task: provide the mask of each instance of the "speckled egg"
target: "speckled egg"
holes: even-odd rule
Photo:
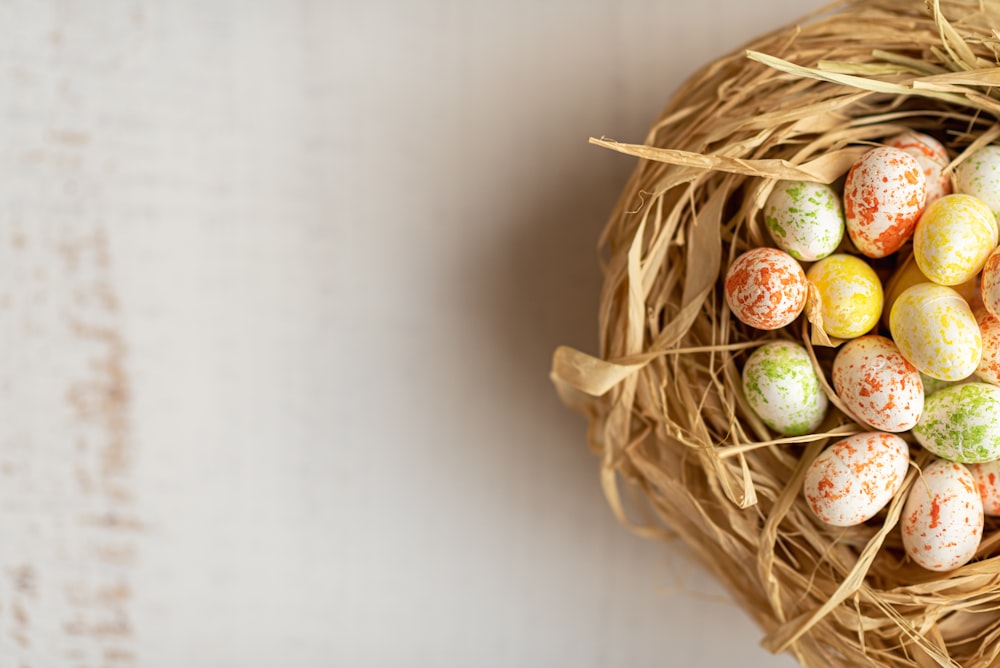
[[[1000,386],[1000,319],[983,309],[976,314],[982,338],[982,350],[980,363],[975,372],[976,376],[983,381],[991,384]]]
[[[880,432],[870,432],[855,435],[835,443],[823,451],[810,466],[804,479],[803,494],[811,511],[824,523],[840,527],[857,525],[871,518],[889,502],[902,485],[909,464],[909,451],[906,442],[897,435]]]
[[[891,309],[899,295],[908,288],[919,283],[930,281],[920,270],[912,254],[907,256],[903,262],[895,271],[885,285],[885,296],[883,308],[882,321],[885,326],[889,328],[889,317]],[[974,277],[967,281],[951,287],[958,292],[971,305],[978,293],[978,279]]]
[[[769,197],[764,208],[764,219],[774,241],[782,249],[798,260],[813,261],[832,254],[841,241],[844,230],[844,218],[839,196],[833,188],[825,184],[797,181],[779,181]]]
[[[924,173],[926,191],[925,206],[939,198],[952,192],[952,187],[950,178],[942,173],[949,163],[950,159],[944,146],[935,138],[925,134],[912,131],[907,131],[886,140],[886,145],[902,150],[914,157]]]
[[[1000,387],[980,382],[971,382],[939,390],[925,399],[924,410],[912,432],[917,441],[927,450],[942,458],[963,463],[980,463],[1000,458]]]
[[[753,410],[770,428],[784,435],[799,435],[812,432],[823,421],[829,401],[804,346],[790,341],[775,341],[760,346],[748,358],[742,373],[742,386],[745,397]]]
[[[958,166],[955,172],[956,187],[958,192],[969,194],[983,200],[995,216],[1000,216],[1000,146],[994,145],[988,145],[973,153]]]
[[[770,248],[754,248],[740,255],[729,268],[725,281],[725,290],[727,302],[734,315],[742,322],[758,329],[769,330],[781,328],[793,322],[804,308],[808,290],[805,274],[799,264],[789,255],[781,250]]]
[[[979,365],[982,349],[980,329],[968,304],[954,289],[932,283],[922,283],[910,287],[897,298],[890,315],[890,329],[893,339],[904,356],[921,372],[936,379],[948,381],[962,380],[973,373]]]
[[[981,296],[983,304],[987,311],[996,316],[1000,316],[1000,249],[994,249],[988,257],[983,267],[981,277]]]
[[[922,470],[910,490],[903,511],[901,522],[902,541],[906,553],[919,565],[932,571],[949,571],[967,563],[974,555],[981,541],[984,523],[983,506],[972,475],[962,464],[937,459]]]
[[[996,461],[966,465],[976,483],[983,506],[984,514],[994,516],[1000,515],[1000,461]]]
[[[925,397],[929,396],[940,390],[965,382],[977,382],[978,378],[974,375],[970,376],[958,381],[946,381],[934,378],[921,373],[920,375],[924,390]]]
[[[823,329],[831,336],[847,339],[857,337],[870,331],[878,322],[883,304],[883,293],[881,284],[875,271],[863,260],[855,256],[844,254],[834,254],[815,263],[807,272],[807,279],[816,286],[822,301]]]
[[[919,372],[900,352],[896,345],[888,338],[876,335],[868,335],[849,341],[839,351],[833,365],[832,378],[837,394],[856,417],[875,429],[891,432],[901,432],[911,429],[917,422],[923,409],[924,401],[923,387]]]
[[[851,240],[861,253],[873,258],[880,258],[897,251],[911,236],[923,208],[926,194],[925,180],[922,168],[915,158],[906,152],[893,147],[878,147],[864,154],[849,171],[844,190],[844,201],[846,228]]]
[[[956,285],[974,278],[982,268],[991,252],[996,248],[998,239],[997,221],[985,203],[973,196],[962,194],[954,194],[940,198],[927,207],[917,225],[913,240],[914,257],[922,273],[934,282],[943,285]]]

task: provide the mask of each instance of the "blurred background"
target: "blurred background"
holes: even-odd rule
[[[552,350],[561,343],[596,353],[597,237],[634,162],[587,144],[589,135],[639,142],[677,85],[698,67],[821,4],[799,0],[464,2],[445,0],[363,2],[28,0],[0,2],[0,468],[0,665],[13,667],[442,666],[792,666],[758,648],[761,633],[681,546],[641,540],[617,525],[604,503],[583,420],[561,407],[547,378]]]

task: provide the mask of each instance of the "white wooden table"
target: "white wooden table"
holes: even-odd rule
[[[667,2],[632,0],[533,2],[246,2],[26,0],[0,3],[0,630],[1,667],[542,666],[791,666],[757,647],[760,633],[680,547],[642,541],[615,524],[603,501],[583,422],[560,407],[547,380],[550,352],[560,342],[596,350],[597,236],[633,163],[586,144],[590,134],[637,141],[680,81],[696,67],[820,3],[799,0]]]

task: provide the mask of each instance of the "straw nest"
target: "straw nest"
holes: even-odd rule
[[[599,315],[600,357],[561,347],[555,353],[552,377],[564,401],[590,418],[589,441],[601,458],[603,490],[620,521],[647,536],[684,539],[764,629],[763,646],[774,652],[789,652],[807,666],[986,666],[1000,664],[1000,521],[988,517],[980,550],[972,563],[946,574],[925,571],[905,558],[897,526],[906,494],[929,456],[913,444],[913,464],[903,487],[884,512],[862,526],[836,530],[817,522],[800,494],[806,468],[833,438],[863,430],[841,412],[833,409],[817,434],[778,439],[750,412],[739,390],[739,370],[750,349],[764,340],[784,338],[803,340],[828,379],[833,354],[805,317],[776,334],[749,329],[730,316],[721,291],[721,278],[732,259],[748,247],[770,245],[760,209],[778,178],[836,182],[859,155],[885,137],[908,128],[927,132],[944,141],[957,164],[971,151],[1000,138],[1000,3],[952,0],[861,0],[840,4],[759,39],[697,72],[676,94],[640,146],[601,139],[592,142],[641,159],[602,237],[605,281]]]

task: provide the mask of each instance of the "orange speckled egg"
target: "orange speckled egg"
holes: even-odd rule
[[[1000,386],[1000,319],[983,309],[976,314],[982,338],[982,350],[980,363],[975,372],[976,376],[985,382]]]
[[[834,526],[854,526],[871,518],[889,502],[902,485],[908,467],[909,451],[906,442],[897,435],[880,432],[868,432],[849,437],[835,443],[823,451],[807,470],[803,486],[803,492],[810,510],[824,523]]]
[[[788,254],[780,250],[771,248],[755,248],[740,255],[729,268],[725,281],[726,300],[733,314],[742,322],[758,329],[769,330],[781,328],[793,322],[803,310],[807,295],[808,287],[805,275],[800,265]]]
[[[988,257],[983,267],[981,277],[981,296],[984,307],[992,314],[996,316],[1000,316],[1000,249],[994,249]]]
[[[886,145],[902,150],[914,157],[923,170],[926,189],[925,206],[939,198],[952,192],[952,187],[950,178],[942,173],[944,169],[949,163],[950,159],[944,146],[935,138],[925,134],[912,131],[907,131],[886,140]]]
[[[992,461],[983,463],[966,465],[975,480],[983,505],[984,514],[994,516],[1000,515],[1000,461]]]
[[[833,365],[832,378],[837,394],[857,417],[869,426],[883,431],[898,432],[909,430],[917,423],[924,406],[924,393],[919,371],[903,356],[895,344],[888,338],[876,335],[868,335],[849,341],[839,351]]]
[[[897,251],[911,236],[924,206],[926,188],[923,170],[915,158],[905,151],[890,147],[878,147],[864,154],[849,171],[845,185],[844,196],[846,227],[851,240],[861,253],[873,258],[880,258]]]
[[[925,468],[913,484],[904,507],[901,522],[902,541],[906,552],[918,565],[933,571],[950,571],[968,562],[974,555],[981,541],[984,524],[983,504],[972,474],[963,464],[942,460],[936,460]]]

